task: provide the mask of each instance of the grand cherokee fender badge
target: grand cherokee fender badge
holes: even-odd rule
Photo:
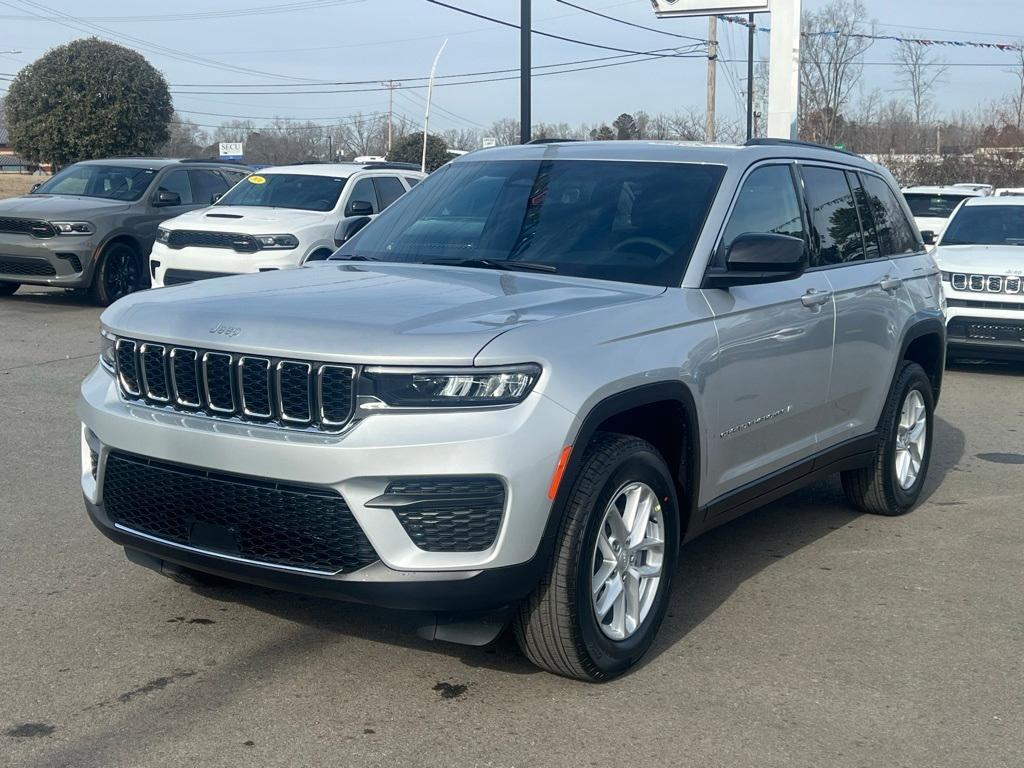
[[[788,405],[783,408],[765,415],[759,416],[751,420],[720,433],[720,438],[724,439],[762,423],[769,421],[790,413],[792,409],[792,405]]]
[[[218,324],[209,330],[210,335],[211,334],[223,335],[232,338],[240,334],[243,330],[239,327],[227,326],[222,324]]]

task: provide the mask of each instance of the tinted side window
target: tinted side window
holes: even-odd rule
[[[416,177],[403,177],[410,188],[416,186],[420,181],[420,179]]]
[[[888,184],[879,177],[864,173],[863,178],[869,205],[877,228],[879,244],[882,256],[901,255],[918,251],[921,247],[918,242],[918,238]]]
[[[840,264],[864,259],[864,253],[859,219],[852,193],[844,172],[837,169],[813,166],[807,166],[802,169],[805,185],[805,193],[810,210],[813,232],[812,266],[823,266]]]
[[[200,169],[188,170],[189,176],[192,184],[193,198],[197,203],[206,204],[212,203],[215,195],[223,194],[228,188],[227,183],[216,171]]]
[[[159,191],[166,191],[178,194],[181,200],[182,205],[192,204],[193,200],[191,188],[186,170],[182,169],[177,169],[166,174],[159,182]]]
[[[790,167],[785,165],[771,165],[758,168],[752,172],[744,182],[724,232],[720,254],[723,258],[728,247],[737,236],[748,233],[772,233],[788,235],[806,240],[806,235],[798,197],[794,186]]]
[[[877,238],[877,234],[872,213],[860,178],[858,174],[847,172],[847,180],[853,191],[859,215],[864,236],[864,246],[867,259],[872,260],[879,258],[880,254]]]
[[[349,212],[353,202],[359,201],[370,203],[373,209],[373,213],[379,213],[380,209],[377,200],[373,184],[370,178],[363,178],[358,181],[353,188],[346,206],[346,215],[350,215]]]
[[[247,176],[249,174],[243,171],[229,170],[222,169],[221,172],[226,179],[228,184],[232,186],[236,184]]]
[[[391,176],[373,177],[373,182],[380,204],[382,210],[386,208],[405,193],[405,188],[397,177]]]

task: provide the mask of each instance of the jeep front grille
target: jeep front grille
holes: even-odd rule
[[[954,273],[949,276],[952,289],[962,291],[1014,294],[1021,294],[1024,282],[1020,276],[1010,276]]]
[[[197,231],[187,230],[175,230],[170,232],[167,243],[170,248],[177,249],[188,247],[199,247],[232,249],[236,251],[250,253],[259,250],[259,244],[253,236],[245,234]]]
[[[352,418],[354,399],[354,367],[328,363],[257,356],[121,338],[116,341],[116,372],[121,394],[126,400],[212,417],[295,429],[334,432],[342,430]]]

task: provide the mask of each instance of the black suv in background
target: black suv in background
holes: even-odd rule
[[[207,206],[250,172],[245,166],[213,160],[184,160],[153,158],[118,158],[80,162],[63,170],[33,189],[28,195],[0,201],[0,296],[12,295],[22,283],[88,290],[93,299],[104,305],[148,285],[147,261],[161,221]]]

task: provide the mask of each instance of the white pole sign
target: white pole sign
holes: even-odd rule
[[[223,159],[232,159],[239,160],[243,158],[243,142],[219,142],[219,156]]]
[[[657,16],[661,18],[684,16],[703,16],[723,14],[767,12],[773,0],[650,0]]]

